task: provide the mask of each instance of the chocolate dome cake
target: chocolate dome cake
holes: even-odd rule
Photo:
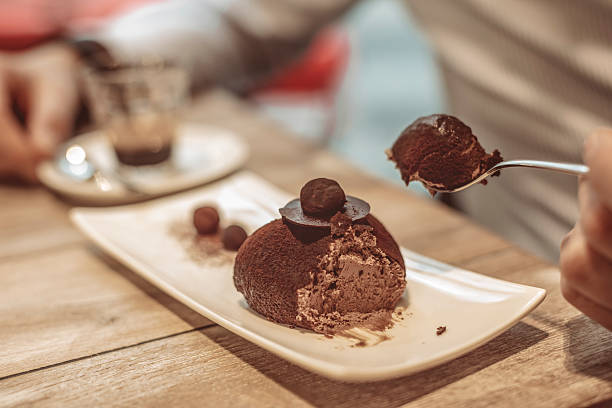
[[[249,236],[239,249],[234,265],[234,285],[245,297],[251,308],[271,320],[279,323],[306,328],[320,333],[331,334],[354,327],[362,327],[374,330],[383,330],[392,324],[391,316],[405,289],[405,266],[397,243],[381,223],[369,211],[369,204],[354,197],[346,196],[335,180],[315,179],[305,185],[298,199],[293,200],[280,210],[282,217],[263,226]]]

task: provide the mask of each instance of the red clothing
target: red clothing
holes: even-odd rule
[[[0,2],[0,49],[7,50],[19,50],[52,39],[66,33],[93,28],[109,17],[135,7],[158,0],[20,0],[5,0]]]

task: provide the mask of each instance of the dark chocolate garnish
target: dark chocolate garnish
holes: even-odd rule
[[[339,184],[334,180],[323,178],[319,178],[308,181],[302,188],[300,194],[300,202],[302,207],[303,213],[312,216],[330,216],[341,210],[346,200],[345,193]]]
[[[308,215],[304,213],[299,199],[294,199],[286,204],[286,206],[278,210],[285,221],[298,225],[320,228],[330,228],[330,217],[316,217]],[[346,196],[346,201],[340,211],[342,212],[354,222],[365,218],[370,213],[370,207],[368,203],[358,198],[351,196]]]
[[[225,249],[236,251],[238,250],[247,237],[247,234],[243,228],[237,225],[231,225],[224,229],[222,236],[222,242]]]
[[[210,234],[214,233],[218,230],[219,220],[219,216],[217,210],[213,207],[208,206],[204,206],[196,209],[193,215],[193,222],[195,227],[199,234]]]

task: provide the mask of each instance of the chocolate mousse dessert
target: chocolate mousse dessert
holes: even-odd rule
[[[328,179],[315,179],[304,185],[299,199],[295,199],[279,210],[282,217],[261,227],[245,240],[237,253],[234,269],[234,285],[244,296],[252,309],[275,322],[304,328],[330,335],[355,327],[360,327],[379,331],[392,326],[392,314],[405,289],[405,265],[398,245],[382,224],[371,214],[369,205],[363,200],[345,195],[338,183]]]
[[[389,159],[395,162],[405,183],[408,184],[412,181],[421,181],[433,196],[437,190],[450,190],[463,185],[475,179],[492,167],[503,160],[499,151],[495,150],[490,154],[486,153],[469,127],[456,117],[442,114],[436,114],[419,118],[404,130],[387,153]],[[486,180],[482,180],[482,184],[486,184]]]

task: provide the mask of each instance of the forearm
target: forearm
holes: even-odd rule
[[[130,63],[139,62],[140,58],[153,55],[183,66],[191,76],[195,88],[214,83],[243,90],[263,75],[268,74],[292,58],[306,46],[314,33],[348,9],[356,0],[209,0],[203,1],[175,0],[148,5],[123,15],[110,22],[95,38],[106,46],[118,61]]]

